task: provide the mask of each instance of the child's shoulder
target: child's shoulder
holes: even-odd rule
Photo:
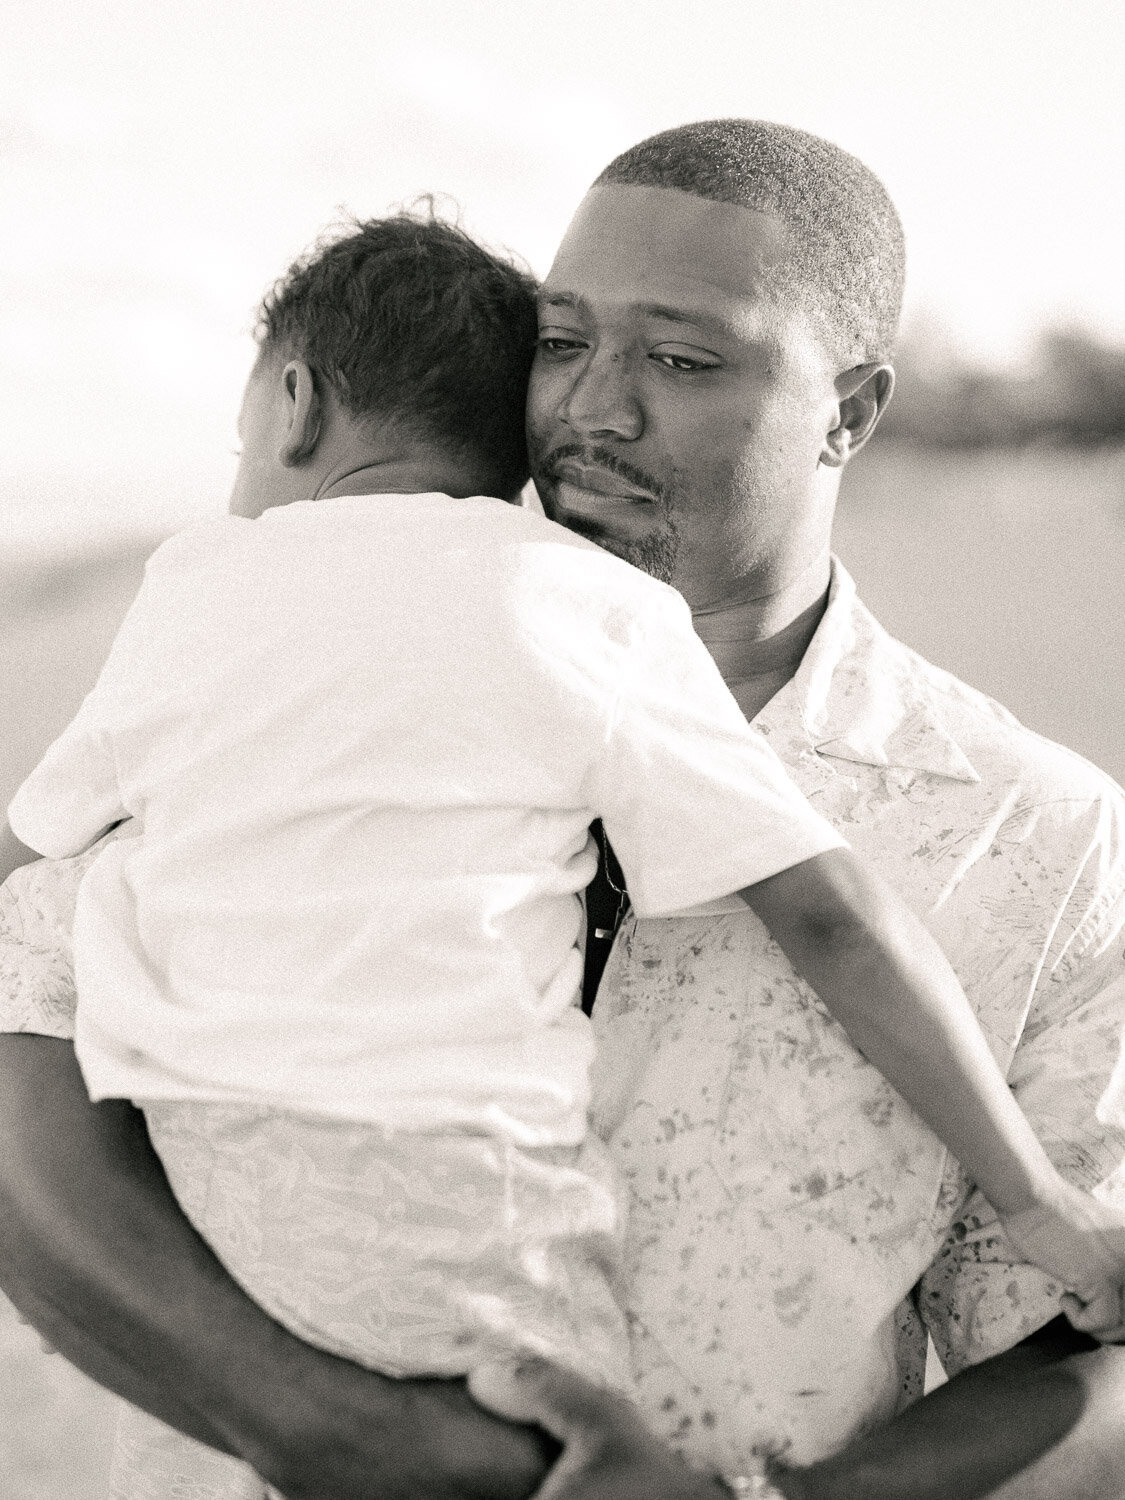
[[[146,569],[149,576],[190,567],[215,560],[246,541],[253,523],[242,518],[222,515],[194,523],[173,534],[160,544],[147,560]]]
[[[682,613],[687,607],[682,597],[675,589],[586,537],[570,530],[538,513],[526,509],[519,511],[520,541],[525,550],[525,565],[557,580],[559,586],[601,594],[609,605],[622,609]]]

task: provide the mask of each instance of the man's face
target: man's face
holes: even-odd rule
[[[787,253],[787,229],[769,215],[667,189],[607,186],[593,189],[578,210],[542,289],[539,344],[531,379],[527,420],[533,473],[547,515],[679,588],[697,608],[722,599],[735,583],[769,588],[786,569],[802,565],[826,545],[834,484],[825,485],[819,459],[837,408],[833,365],[802,312],[780,307],[762,291],[767,269]]]

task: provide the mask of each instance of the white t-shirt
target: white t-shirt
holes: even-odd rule
[[[584,1129],[591,1047],[588,1022],[574,1006],[581,973],[579,895],[596,868],[587,824],[601,816],[642,917],[671,913],[742,888],[843,842],[801,797],[762,738],[746,725],[676,592],[538,515],[491,498],[393,494],[320,500],[195,526],[158,549],[93,692],[10,804],[15,834],[45,856],[71,856],[120,817],[138,818],[144,837],[109,844],[83,881],[75,922],[79,1057],[93,1098],[241,1100],[411,1129],[464,1125],[506,1129],[528,1144],[576,1141]]]

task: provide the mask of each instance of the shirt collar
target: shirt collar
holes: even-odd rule
[[[915,653],[888,635],[857,598],[854,580],[834,557],[827,609],[795,676],[770,702],[754,722],[771,733],[800,728],[810,747],[820,756],[864,764],[918,770],[964,782],[980,782],[978,773],[944,723]]]

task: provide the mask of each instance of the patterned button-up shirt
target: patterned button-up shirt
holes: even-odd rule
[[[1008,1348],[1056,1314],[1060,1288],[1011,1255],[986,1204],[964,1182],[939,1143],[849,1042],[746,907],[735,900],[672,919],[625,922],[593,1010],[600,1041],[595,1116],[632,1193],[624,1288],[633,1322],[640,1398],[651,1423],[698,1463],[731,1473],[752,1472],[767,1450],[806,1460],[832,1451],[921,1392],[927,1326],[949,1370]],[[756,720],[809,799],[923,916],[951,958],[1022,1104],[1058,1163],[1073,1179],[1125,1202],[1125,809],[1125,795],[1085,761],[1023,729],[1007,712],[890,639],[857,601],[851,580],[837,564],[828,608],[797,675]],[[29,866],[0,891],[0,1030],[72,1036],[74,997],[69,941],[76,885],[93,855]]]
[[[1009,1250],[986,1203],[968,1187],[938,1141],[848,1040],[747,907],[734,900],[671,919],[626,922],[616,941],[593,1011],[599,1046],[595,1120],[631,1190],[626,1276],[642,1402],[651,1420],[694,1458],[731,1472],[753,1468],[764,1450],[807,1460],[830,1453],[922,1392],[927,1327],[950,1372],[1009,1347],[1058,1314],[1059,1288]],[[1125,796],[1087,762],[1023,728],[1006,711],[890,638],[856,599],[853,582],[837,563],[828,607],[798,673],[755,720],[808,798],[924,919],[951,959],[1011,1085],[1057,1164],[1071,1179],[1125,1203]]]

